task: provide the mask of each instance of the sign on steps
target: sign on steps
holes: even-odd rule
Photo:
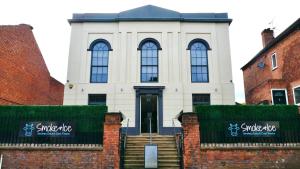
[[[146,144],[144,150],[144,168],[149,169],[151,168],[152,169],[158,168],[158,149],[156,144]]]

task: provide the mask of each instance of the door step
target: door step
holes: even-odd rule
[[[158,148],[158,168],[161,169],[180,169],[180,156],[177,151],[175,137],[173,136],[164,136],[155,134],[152,138],[152,142],[153,144],[157,144]],[[126,150],[124,159],[124,163],[125,169],[140,169],[144,168],[144,148],[147,143],[148,145],[150,140],[148,134],[142,134],[144,135],[136,136],[129,136],[127,137],[126,146]]]

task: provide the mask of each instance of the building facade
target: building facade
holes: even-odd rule
[[[63,103],[64,85],[52,77],[51,77],[33,34],[31,26],[23,24],[18,25],[6,25],[0,26],[0,105],[62,105]]]
[[[80,14],[74,14],[73,18],[69,20],[71,27],[71,37],[68,70],[67,84],[65,85],[64,104],[69,105],[106,104],[109,112],[122,112],[126,118],[124,126],[129,118],[129,133],[137,134],[149,131],[149,117],[151,117],[152,131],[162,134],[166,134],[170,132],[172,126],[179,126],[178,122],[173,123],[173,119],[181,112],[193,112],[193,105],[200,104],[234,104],[234,86],[232,80],[231,59],[229,41],[229,26],[231,22],[226,13],[181,13],[150,5],[118,13]]]
[[[262,37],[264,48],[251,60],[244,66],[242,67],[244,78],[244,82],[246,101],[247,104],[281,104],[300,105],[300,71],[299,67],[300,63],[300,18],[274,39],[273,30],[265,29],[262,33]]]

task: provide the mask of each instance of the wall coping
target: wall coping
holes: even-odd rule
[[[226,144],[228,143],[222,144],[202,144],[204,143],[200,144],[201,150],[281,150],[279,149],[286,150],[299,149],[300,151],[300,143],[242,143]]]
[[[99,144],[0,144],[0,150],[60,150],[79,151],[101,151],[103,150],[103,146]]]

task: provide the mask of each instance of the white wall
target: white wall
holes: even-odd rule
[[[135,106],[135,91],[132,86],[146,85],[165,86],[163,97],[164,126],[171,126],[171,120],[182,110],[186,112],[192,112],[192,93],[209,93],[211,96],[211,104],[234,104],[234,87],[232,81],[232,74],[230,53],[228,23],[198,23],[176,22],[116,22],[114,23],[72,23],[71,41],[70,46],[67,83],[65,88],[64,101],[64,105],[86,105],[88,102],[88,94],[107,94],[107,104],[109,112],[123,112],[131,121],[130,126],[134,126]],[[154,38],[161,44],[162,50],[159,51],[159,83],[140,83],[140,52],[137,48],[140,42],[146,38]],[[99,38],[106,39],[111,44],[113,51],[110,51],[109,58],[108,83],[94,84],[89,83],[90,75],[91,51],[87,51],[91,42]],[[209,83],[191,83],[190,62],[190,52],[187,48],[189,42],[196,38],[200,38],[206,40],[209,44],[212,50],[208,50]],[[68,84],[74,84],[73,88],[69,90]]]

